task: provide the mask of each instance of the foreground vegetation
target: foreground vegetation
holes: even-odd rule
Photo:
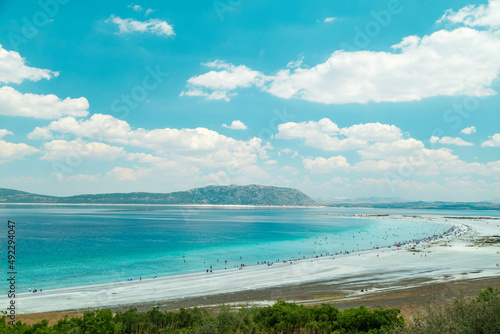
[[[216,316],[201,309],[182,309],[178,312],[163,312],[155,308],[145,313],[139,313],[134,309],[112,315],[111,310],[85,311],[83,316],[70,319],[66,317],[53,326],[49,326],[46,320],[30,326],[18,321],[14,326],[9,325],[5,316],[0,318],[0,333],[48,334],[71,333],[256,333],[349,333],[364,334],[391,333],[395,334],[418,333],[500,333],[500,292],[489,287],[476,298],[470,299],[459,297],[448,308],[436,304],[429,306],[423,314],[416,317],[407,324],[397,309],[378,309],[371,311],[362,306],[342,311],[328,304],[310,307],[279,301],[274,306],[246,308],[231,312],[227,306],[222,306]]]
[[[493,334],[500,333],[500,291],[491,287],[481,292],[477,298],[468,299],[463,296],[459,296],[451,305],[445,306],[434,303],[427,307],[425,311],[421,314],[416,316],[412,321],[397,327],[393,331],[394,334],[404,334],[408,333],[417,334],[457,333],[464,334]]]

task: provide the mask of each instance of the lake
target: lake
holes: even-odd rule
[[[236,208],[139,205],[12,205],[2,204],[0,208],[1,217],[5,222],[2,242],[7,249],[7,219],[15,221],[17,288],[19,292],[25,292],[30,287],[38,289],[51,289],[92,284],[115,282],[187,273],[224,270],[243,264],[247,266],[296,258],[322,256],[339,252],[352,251],[388,246],[407,240],[424,238],[447,231],[451,226],[440,223],[383,219],[341,217],[323,214],[328,213],[352,214],[357,213],[430,213],[410,210],[321,208]],[[491,212],[440,212],[434,214],[477,215],[491,215]]]

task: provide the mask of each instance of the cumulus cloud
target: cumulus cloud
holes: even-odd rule
[[[278,125],[278,132],[275,137],[278,139],[303,139],[306,145],[313,147],[331,151],[350,150],[368,146],[368,142],[381,141],[392,141],[402,138],[402,131],[397,127],[393,125],[374,123],[359,124],[344,128],[339,128],[338,125],[327,118],[324,118],[319,121],[310,121],[297,123],[293,122],[284,123]]]
[[[500,50],[500,40],[490,33],[466,28],[460,28],[453,31],[442,30],[421,38],[414,36],[404,38],[401,43],[393,46],[395,53],[361,51],[355,52],[335,51],[327,61],[310,69],[297,69],[293,73],[288,70],[280,71],[266,89],[272,94],[286,99],[297,98],[309,101],[331,104],[378,102],[386,101],[393,102],[412,101],[434,96],[473,95],[490,95],[495,93],[488,87],[497,76],[500,65],[500,61],[496,55]]]
[[[28,134],[27,138],[30,139],[36,140],[37,139],[50,139],[53,137],[51,131],[46,128],[44,128],[36,127],[32,132]]]
[[[338,18],[335,17],[328,17],[324,19],[324,23],[328,23],[332,22]]]
[[[9,83],[20,83],[25,80],[36,81],[43,79],[50,79],[59,75],[59,72],[56,72],[45,69],[41,69],[27,66],[26,61],[18,52],[5,50],[0,43],[0,83],[8,84]]]
[[[472,127],[468,127],[461,130],[461,133],[466,134],[468,135],[476,132],[476,127],[474,126],[470,126]]]
[[[358,150],[357,152],[362,158],[367,159],[389,159],[392,157],[398,158],[403,156],[405,157],[410,156],[412,152],[424,150],[425,146],[422,142],[412,138],[408,139],[403,139],[391,142],[377,142],[363,149]]]
[[[41,119],[54,119],[66,116],[82,117],[88,114],[89,103],[86,98],[82,97],[74,99],[68,97],[62,100],[54,94],[44,95],[31,94],[29,93],[23,94],[8,86],[0,87],[0,115],[30,117]]]
[[[220,99],[230,101],[229,94],[236,94],[237,89],[254,86],[283,99],[300,99],[308,101],[329,104],[417,101],[427,97],[464,95],[469,96],[484,96],[497,94],[490,86],[498,77],[500,70],[500,40],[495,33],[462,27],[451,31],[441,30],[424,37],[412,36],[405,37],[400,43],[392,46],[393,52],[381,52],[363,51],[349,52],[341,50],[335,51],[326,61],[311,68],[282,69],[269,76],[242,65],[236,66],[219,60],[205,65],[217,69],[201,75],[192,77],[188,80],[188,92],[201,90],[209,96],[214,92],[219,92]]]
[[[335,157],[331,157],[327,159],[320,157],[315,158],[314,160],[310,159],[303,159],[303,163],[305,168],[310,170],[315,173],[324,173],[329,172],[336,169],[348,169],[350,166],[345,157],[341,156],[337,156]]]
[[[290,122],[278,125],[278,131],[276,138],[289,140],[296,139],[302,139],[305,145],[321,149],[325,151],[355,150],[361,161],[351,164],[339,157],[329,158],[303,159],[304,167],[316,173],[331,171],[337,168],[344,168],[350,171],[368,173],[393,172],[397,175],[413,175],[428,176],[442,174],[470,174],[493,175],[493,166],[483,163],[471,163],[463,161],[448,148],[428,149],[423,142],[412,138],[403,139],[403,131],[394,125],[375,123],[358,124],[349,127],[341,128],[329,119],[325,118],[317,122],[313,121],[296,123]],[[443,137],[433,137],[430,142],[451,145],[469,146],[473,144],[466,142],[459,138]],[[496,138],[491,137],[488,143],[482,146],[491,146]],[[497,140],[500,146],[500,133]],[[279,153],[286,151],[282,149]]]
[[[128,18],[123,19],[117,16],[111,15],[105,22],[111,22],[115,24],[119,27],[119,32],[122,34],[137,32],[144,33],[151,33],[160,36],[174,36],[175,34],[173,26],[164,21],[157,19],[150,19],[143,22]]]
[[[492,166],[475,162],[471,163],[463,161],[448,148],[432,149],[427,149],[424,144],[420,141],[410,138],[410,139],[384,143],[380,142],[375,143],[368,148],[356,151],[363,160],[353,166],[351,170],[369,172],[383,172],[390,171],[395,173],[401,177],[407,177],[413,175],[417,175],[460,174],[472,174],[491,175],[493,172]]]
[[[466,146],[473,146],[473,143],[464,141],[463,139],[459,138],[454,138],[446,136],[440,138],[435,136],[431,136],[430,141],[432,143],[438,143],[447,145]]]
[[[483,147],[500,147],[500,133],[498,133],[491,136],[490,135],[489,140],[485,141],[480,145]]]
[[[136,181],[137,179],[147,175],[151,172],[151,169],[137,168],[135,169],[119,167],[115,167],[110,171],[105,174],[107,175],[116,178],[117,180],[124,181]]]
[[[437,21],[438,23],[445,22],[449,22],[455,24],[462,24],[471,27],[487,27],[495,29],[500,28],[500,0],[489,0],[488,4],[474,5],[469,5],[460,9],[456,12],[449,8],[442,17]]]
[[[246,130],[247,128],[247,126],[242,122],[238,120],[234,120],[230,125],[224,124],[222,125],[223,127],[235,130]]]
[[[147,130],[141,128],[133,130],[127,122],[117,119],[109,115],[95,114],[86,120],[78,120],[73,117],[68,117],[52,122],[45,128],[51,132],[56,132],[73,135],[79,137],[146,148],[153,150],[160,156],[167,154],[175,156],[175,160],[208,166],[241,166],[253,164],[259,159],[267,159],[267,150],[272,148],[268,143],[264,145],[261,138],[253,138],[246,141],[238,140],[219,134],[215,131],[200,127],[193,129],[176,129],[168,128]]]
[[[121,147],[115,147],[103,143],[93,142],[85,142],[81,140],[65,141],[67,140],[54,140],[43,144],[43,155],[40,159],[52,161],[77,161],[83,158],[86,159],[97,160],[112,161],[119,157],[125,156],[125,150]]]
[[[20,159],[27,155],[31,155],[37,153],[38,149],[35,148],[24,143],[13,143],[7,142],[3,140],[0,140],[0,164],[6,161],[10,161]]]
[[[384,124],[378,123],[373,123],[359,124],[346,128],[342,128],[339,132],[340,134],[348,137],[352,137],[369,142],[374,141],[382,141],[384,142],[397,140],[402,138],[402,132],[399,128],[394,125]]]
[[[201,75],[192,77],[188,79],[187,90],[180,95],[193,96],[207,96],[207,99],[218,100],[225,100],[229,101],[231,96],[233,96],[237,93],[231,92],[238,88],[246,88],[254,85],[258,87],[262,87],[266,79],[262,73],[252,70],[244,65],[236,66],[232,65],[220,60],[202,64],[207,67],[217,69],[220,71],[211,71]],[[210,93],[202,90],[204,89],[211,91]]]
[[[13,135],[13,132],[10,131],[5,129],[0,129],[0,139],[7,135]]]
[[[155,155],[144,153],[129,153],[126,158],[127,160],[132,161],[136,161],[145,164],[149,164],[155,167],[155,169],[166,169],[177,168],[182,167],[175,161],[169,160],[163,157],[153,156]]]

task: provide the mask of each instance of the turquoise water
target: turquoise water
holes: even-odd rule
[[[0,216],[5,223],[1,241],[7,249],[7,219],[16,221],[16,266],[18,291],[27,291],[29,287],[45,290],[66,287],[113,282],[157,276],[164,276],[205,271],[211,267],[214,271],[232,268],[243,263],[248,266],[267,261],[282,261],[294,258],[322,256],[348,250],[354,251],[392,245],[398,242],[440,234],[449,229],[448,225],[434,223],[406,222],[400,220],[345,218],[320,214],[340,211],[332,208],[288,209],[239,208],[235,209],[162,206],[79,206],[1,205]],[[5,273],[8,264],[5,259]],[[357,211],[350,208],[350,213]]]

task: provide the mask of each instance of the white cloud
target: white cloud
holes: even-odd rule
[[[431,136],[430,141],[432,143],[438,143],[447,145],[466,146],[473,146],[473,143],[464,141],[463,139],[456,137],[457,138],[448,137],[450,136],[445,136],[441,138],[435,136]]]
[[[112,15],[105,21],[115,23],[119,28],[121,34],[136,32],[145,33],[151,33],[160,36],[174,36],[175,34],[173,26],[164,21],[157,19],[150,19],[143,22],[135,20],[128,18],[123,19],[116,16]]]
[[[207,93],[201,90],[202,89],[191,88],[190,90],[186,91],[182,91],[180,94],[180,96],[207,96],[211,95]]]
[[[99,182],[100,174],[94,175],[79,174],[75,175],[71,175],[69,176],[65,174],[59,173],[52,173],[51,176],[57,178],[57,180],[66,182],[81,183],[86,183],[90,182],[94,183]]]
[[[259,71],[254,71],[243,65],[235,66],[219,60],[203,64],[204,65],[211,68],[221,69],[219,71],[211,71],[201,75],[192,77],[188,81],[188,91],[180,95],[195,96],[201,96],[208,95],[207,99],[219,100],[223,99],[229,101],[231,96],[237,94],[229,92],[238,88],[246,88],[255,85],[260,88],[264,85],[265,78]],[[201,89],[207,89],[212,91],[212,93],[205,92]]]
[[[147,16],[155,11],[156,10],[154,10],[150,8],[148,8],[145,13],[146,17]]]
[[[490,33],[466,28],[460,28],[453,31],[442,30],[421,38],[414,36],[404,38],[402,42],[394,46],[396,53],[360,51],[356,52],[335,51],[326,62],[309,69],[296,69],[293,73],[288,70],[278,72],[271,83],[265,89],[272,94],[285,99],[297,98],[309,101],[330,104],[378,102],[387,101],[392,102],[413,101],[433,96],[473,95],[478,96],[496,94],[489,87],[496,78],[500,67],[500,59],[496,56],[500,51],[500,40]]]
[[[5,129],[0,129],[0,139],[7,135],[13,135],[13,132],[10,131]]]
[[[73,117],[66,117],[52,122],[46,127],[42,129],[68,134],[72,134],[78,137],[84,137],[99,140],[106,140],[111,142],[124,144],[128,143],[128,136],[131,129],[128,123],[113,117],[113,116],[101,114],[93,114],[89,120],[77,120]]]
[[[139,5],[133,4],[133,3],[129,5],[128,6],[128,7],[133,9],[134,11],[138,11],[138,12],[143,10],[143,8]]]
[[[227,102],[229,93],[235,94],[237,89],[255,86],[278,97],[286,99],[300,99],[308,101],[329,104],[380,102],[399,102],[420,100],[427,97],[464,95],[469,96],[484,96],[497,94],[490,86],[497,78],[500,71],[500,40],[495,33],[463,27],[451,31],[441,30],[425,37],[411,36],[405,37],[400,43],[393,46],[394,52],[377,52],[365,51],[349,52],[341,50],[334,52],[326,61],[311,68],[282,69],[269,76],[243,65],[236,66],[219,60],[205,65],[219,69],[188,79],[188,89],[201,89],[207,93],[224,91]]]
[[[397,127],[393,125],[374,123],[359,124],[344,128],[339,128],[338,125],[326,117],[317,122],[312,121],[296,123],[292,122],[284,123],[278,125],[278,132],[275,137],[278,139],[304,139],[306,145],[328,151],[349,150],[368,146],[368,142],[381,141],[393,141],[402,138],[402,131]]]
[[[129,153],[126,158],[127,160],[132,161],[136,161],[145,164],[149,164],[155,167],[155,169],[167,169],[178,168],[176,169],[183,168],[177,162],[169,160],[165,158],[151,155],[152,154],[140,153]]]
[[[298,60],[294,61],[290,61],[287,65],[287,68],[300,68],[302,66],[304,58],[304,56],[300,56]]]
[[[494,173],[493,165],[483,164],[474,162],[470,163],[460,160],[458,156],[453,154],[453,150],[446,148],[434,149],[426,149],[423,143],[412,138],[409,139],[386,143],[378,142],[365,149],[357,151],[360,156],[363,160],[355,164],[352,169],[357,171],[366,172],[382,172],[391,171],[399,175],[397,178],[407,178],[416,175],[424,176],[457,174],[462,175],[466,174],[477,175],[490,175]],[[434,140],[439,139],[436,136]]]
[[[328,17],[324,19],[324,23],[328,23],[332,22],[338,18],[335,17]]]
[[[151,172],[151,169],[136,168],[136,169],[127,168],[119,167],[115,167],[110,171],[105,174],[107,175],[116,178],[117,180],[124,181],[135,181],[139,178],[143,177],[147,175]]]
[[[448,148],[432,149],[426,149],[424,143],[413,138],[404,139],[402,130],[393,125],[375,123],[359,124],[344,128],[340,128],[330,120],[325,118],[317,122],[313,121],[296,123],[291,122],[278,125],[278,133],[275,138],[284,139],[303,139],[306,145],[327,151],[344,150],[355,150],[362,160],[354,164],[350,164],[345,160],[319,158],[315,159],[303,159],[304,167],[316,173],[324,172],[343,167],[351,171],[375,173],[388,172],[393,172],[397,175],[414,175],[425,176],[455,174],[471,174],[492,175],[492,168],[485,164],[475,163],[470,163],[463,161]],[[432,137],[430,142],[437,143],[467,146],[474,145],[458,138],[444,137]],[[279,152],[286,153],[286,149]]]
[[[310,170],[315,173],[324,173],[329,172],[336,169],[348,169],[350,166],[345,157],[341,156],[337,156],[335,157],[331,157],[327,159],[320,157],[315,158],[314,160],[310,159],[303,159],[303,163],[305,168]]]
[[[370,141],[391,141],[398,140],[402,138],[402,132],[399,128],[394,125],[384,124],[378,123],[372,123],[360,124],[354,125],[350,127],[340,129],[339,133],[348,137],[354,137],[361,140]]]
[[[54,94],[44,95],[31,94],[29,93],[23,94],[8,86],[0,87],[0,115],[30,117],[41,119],[53,119],[68,115],[78,117],[86,116],[88,113],[89,104],[86,98],[82,97],[74,99],[68,97],[62,100]]]
[[[32,132],[28,134],[27,138],[30,139],[36,140],[37,139],[49,139],[53,138],[52,133],[46,128],[44,128],[36,127]]]
[[[225,100],[226,102],[230,101],[231,97],[236,95],[236,93],[231,93],[227,91],[221,90],[215,90],[207,96],[206,100]]]
[[[0,43],[0,83],[21,83],[23,80],[38,81],[42,79],[50,79],[59,75],[59,72],[56,72],[45,69],[41,69],[27,66],[25,58],[22,58],[18,52],[5,50]]]
[[[263,145],[261,138],[255,138],[245,141],[237,140],[227,137],[207,128],[183,129],[175,129],[169,128],[148,130],[140,128],[133,130],[127,122],[115,118],[109,115],[95,114],[88,120],[77,120],[71,116],[50,123],[46,128],[51,131],[74,135],[78,137],[87,138],[151,149],[161,156],[167,154],[172,156],[171,160],[179,161],[207,166],[243,166],[253,164],[259,159],[267,159],[267,150],[273,148],[268,144]]]
[[[428,140],[432,143],[436,143],[438,142],[440,138],[436,136],[431,136],[430,140]]]
[[[116,147],[105,144],[104,143],[92,142],[87,143],[80,140],[67,141],[63,140],[54,140],[43,144],[44,148],[43,152],[44,154],[41,159],[53,161],[77,161],[81,159],[112,161],[119,157],[123,157],[126,153],[122,147]]]
[[[35,148],[23,143],[13,143],[7,142],[3,140],[0,140],[0,163],[13,160],[20,159],[27,155],[31,155],[39,151]]]
[[[396,157],[398,158],[402,156],[406,157],[411,155],[415,151],[420,151],[424,149],[425,145],[420,141],[411,138],[407,139],[403,139],[391,142],[377,142],[373,144],[366,148],[356,151],[364,159],[388,159],[392,157]]]
[[[404,163],[384,160],[364,160],[355,164],[353,169],[357,171],[366,172],[384,172],[390,170],[396,170],[401,167]]]
[[[456,24],[462,24],[471,27],[489,27],[495,29],[500,27],[500,0],[489,0],[488,5],[480,4],[482,5],[469,5],[460,9],[457,13],[451,9],[448,9],[442,17],[437,22],[440,23],[446,21]]]
[[[472,127],[468,127],[461,130],[461,133],[466,134],[468,135],[476,132],[476,127],[474,126],[470,126]]]
[[[223,127],[235,130],[246,130],[247,128],[247,126],[242,122],[238,120],[234,120],[231,124],[231,125],[224,124],[222,125]]]
[[[492,136],[489,137],[489,140],[485,141],[480,145],[483,147],[500,147],[500,133],[497,133]]]
[[[264,162],[264,164],[269,165],[276,165],[277,163],[277,161],[275,160],[268,160]]]

